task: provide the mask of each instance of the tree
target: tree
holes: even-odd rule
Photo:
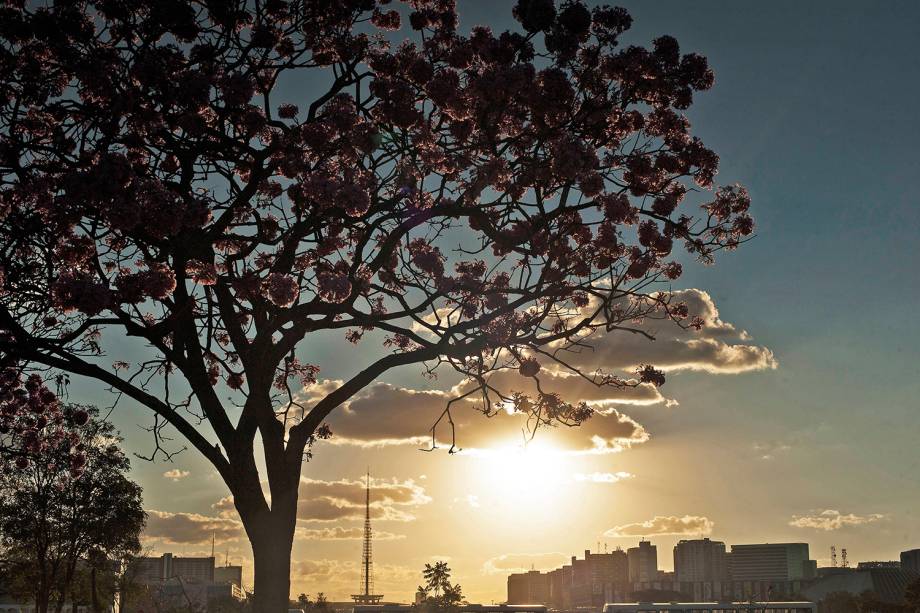
[[[527,417],[529,430],[548,424],[578,425],[593,414],[587,403],[569,404],[539,388],[541,368],[562,369],[602,387],[664,382],[662,373],[645,364],[633,378],[572,368],[566,351],[585,347],[597,333],[646,334],[633,324],[649,317],[700,327],[669,294],[682,269],[676,250],[709,263],[718,250],[735,248],[752,233],[748,193],[741,187],[713,187],[719,157],[694,136],[681,112],[714,81],[706,60],[662,35],[650,49],[617,44],[632,20],[623,9],[585,7],[580,1],[518,0],[514,10],[521,31],[494,33],[486,26],[461,34],[453,0],[413,0],[407,8],[409,41],[392,48],[388,41],[401,26],[401,13],[372,0],[226,0],[81,0],[58,3],[7,3],[0,12],[0,363],[21,369],[93,378],[124,401],[150,410],[155,458],[171,452],[161,436],[168,425],[211,463],[228,486],[253,549],[255,608],[270,613],[284,611],[290,595],[290,561],[302,464],[316,439],[331,436],[325,420],[334,409],[393,368],[415,365],[430,374],[450,368],[472,381],[486,415],[508,405]],[[337,334],[354,343],[382,343],[356,371],[311,407],[298,402],[295,387],[314,383],[321,368],[302,352],[310,340]],[[489,375],[508,368],[537,384],[532,397],[490,386]],[[449,403],[432,429],[433,442],[443,424],[453,434]],[[313,84],[293,99],[283,84]],[[686,199],[697,188],[713,191],[711,197]]]
[[[438,561],[433,565],[426,563],[423,572],[423,577],[425,581],[426,592],[433,593],[436,598],[441,594],[442,590],[446,590],[450,585],[449,581],[450,577],[450,569],[446,561]]]
[[[451,570],[445,561],[438,561],[434,565],[426,564],[422,572],[425,582],[425,586],[419,586],[417,592],[417,604],[427,609],[440,612],[457,610],[463,599],[462,590],[460,584],[451,584],[450,579]]]
[[[78,450],[82,474],[76,480],[70,475],[72,458],[68,446],[47,449],[44,462],[33,462],[25,469],[0,473],[0,543],[4,559],[13,562],[7,573],[15,576],[20,590],[36,601],[36,612],[43,613],[51,609],[60,612],[66,600],[71,600],[77,592],[75,581],[80,573],[85,573],[89,592],[87,602],[97,611],[104,610],[103,603],[108,596],[96,576],[113,572],[112,561],[119,561],[140,550],[139,536],[146,518],[142,507],[140,487],[126,478],[130,463],[117,446],[118,437],[110,423],[95,419],[91,419],[78,429],[82,440]],[[80,408],[93,418],[99,415],[95,408]]]
[[[0,372],[0,471],[5,472],[15,469],[26,469],[32,461],[51,455],[71,466],[71,477],[78,477],[82,471],[76,448],[80,443],[78,427],[86,424],[89,416],[84,409],[63,406],[58,397],[37,374],[30,375],[23,381],[22,371],[14,368],[3,368]]]
[[[312,607],[313,603],[310,599],[308,595],[302,592],[297,599],[297,606],[306,611]]]

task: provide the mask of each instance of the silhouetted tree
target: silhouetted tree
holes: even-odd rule
[[[302,610],[306,611],[311,608],[313,604],[308,595],[302,592],[297,599],[297,604]]]
[[[425,586],[419,586],[417,590],[417,605],[427,610],[442,612],[449,611],[455,611],[463,601],[461,585],[450,583],[450,575],[451,571],[446,561],[439,561],[432,565],[426,563],[422,574],[425,581]]]
[[[583,347],[594,333],[643,334],[634,323],[650,316],[693,327],[685,305],[672,303],[668,283],[682,275],[675,246],[708,263],[719,249],[737,247],[752,231],[748,193],[741,187],[718,187],[697,212],[681,202],[692,188],[712,189],[719,157],[692,134],[682,112],[714,79],[704,57],[681,53],[675,39],[663,35],[649,48],[617,45],[632,20],[623,9],[585,6],[581,1],[519,0],[514,10],[521,31],[494,33],[486,26],[461,35],[453,0],[413,0],[406,9],[412,41],[392,48],[385,33],[400,28],[401,13],[373,0],[86,1],[57,3],[7,2],[0,14],[0,364],[21,371],[41,369],[93,378],[118,396],[152,411],[153,459],[164,453],[162,430],[169,425],[212,464],[227,484],[253,548],[256,609],[278,613],[288,606],[291,552],[302,463],[315,440],[331,435],[324,422],[331,411],[394,367],[452,368],[475,383],[487,415],[506,405],[527,416],[531,431],[541,424],[577,425],[592,415],[592,407],[540,391],[540,370],[550,365],[608,387],[663,383],[663,373],[644,365],[633,379],[575,369],[565,361],[566,349]],[[293,387],[312,384],[321,368],[296,351],[303,340],[334,335],[384,346],[311,407],[298,403]],[[534,398],[492,388],[489,374],[510,368],[538,383]],[[298,95],[280,84],[306,84]],[[448,406],[438,423],[452,424]]]
[[[141,500],[141,488],[125,477],[130,463],[118,446],[119,438],[110,423],[92,418],[78,429],[82,442],[78,449],[79,456],[72,456],[68,448],[48,448],[43,462],[34,462],[22,470],[0,473],[0,546],[3,558],[13,562],[6,575],[15,577],[21,593],[34,599],[37,613],[45,613],[51,607],[59,613],[65,601],[75,596],[74,582],[79,568],[86,574],[88,595],[87,602],[100,612],[111,595],[97,579],[98,573],[113,573],[112,561],[120,562],[140,550],[139,536],[146,519]],[[82,474],[78,480],[70,476],[72,457],[79,457]],[[91,417],[98,417],[96,408],[81,408]]]

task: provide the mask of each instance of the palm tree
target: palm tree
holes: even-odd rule
[[[450,580],[450,569],[445,561],[437,561],[434,565],[426,564],[423,573],[428,591],[433,592],[436,598],[440,595],[441,591],[451,588]]]

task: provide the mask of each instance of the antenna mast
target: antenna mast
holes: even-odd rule
[[[379,604],[383,597],[382,595],[372,594],[373,589],[372,570],[372,532],[370,512],[370,475],[368,470],[366,477],[366,507],[362,553],[361,579],[360,592],[362,593],[351,595],[356,604]]]

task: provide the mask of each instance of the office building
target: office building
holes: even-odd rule
[[[166,553],[159,557],[139,557],[132,564],[133,580],[140,584],[150,584],[161,583],[169,579],[178,578],[184,581],[202,582],[214,582],[215,572],[215,557],[177,557],[170,553]]]
[[[724,542],[705,539],[685,540],[680,540],[674,548],[674,569],[676,580],[682,582],[720,581],[725,579],[727,574],[726,551]]]
[[[226,565],[226,566],[214,568],[214,583],[230,583],[238,587],[242,588],[242,566],[236,566]]]
[[[545,604],[549,597],[549,575],[536,570],[509,575],[507,581],[507,603],[513,605],[536,604]]]
[[[627,549],[628,575],[629,582],[639,582],[643,583],[656,581],[658,569],[657,564],[657,547],[649,542],[642,540],[637,547]]]
[[[900,564],[902,569],[903,569],[920,573],[920,549],[914,549],[906,551],[900,553]]]
[[[729,573],[734,581],[771,581],[786,582],[814,578],[816,563],[809,559],[808,543],[783,543],[767,544],[753,544],[733,545],[728,560]]]

